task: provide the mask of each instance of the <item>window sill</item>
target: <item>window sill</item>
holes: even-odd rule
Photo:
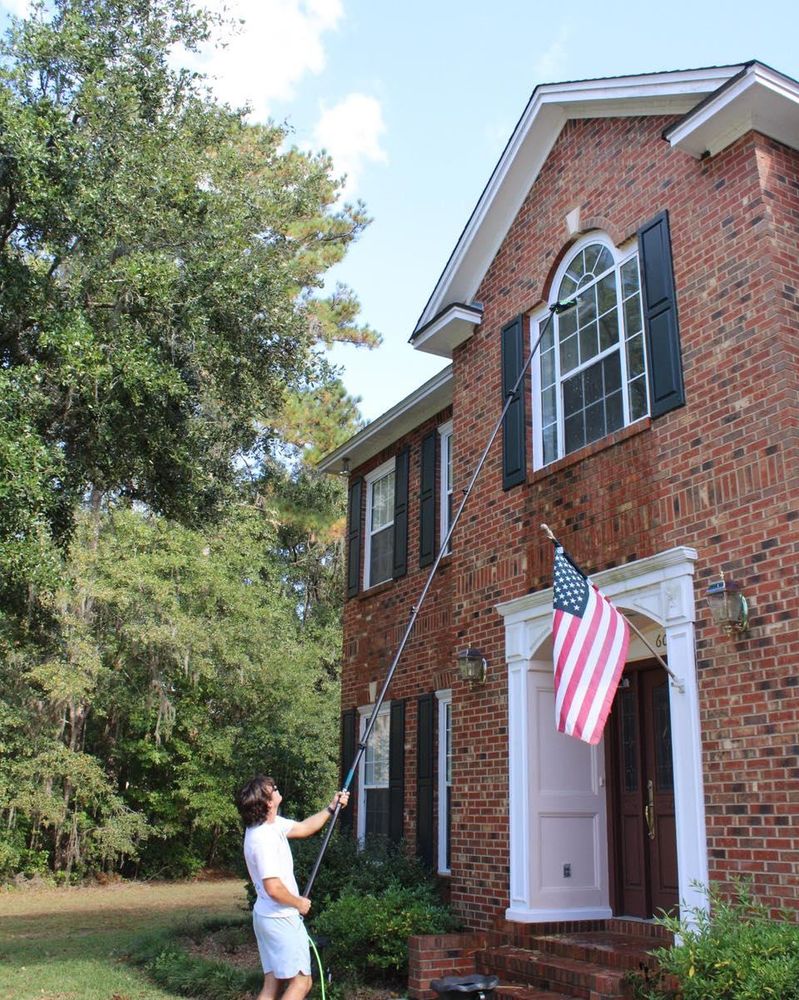
[[[357,599],[362,600],[377,596],[385,592],[398,582],[396,579],[392,578],[360,591],[357,595]]]
[[[537,481],[577,464],[591,457],[599,452],[617,445],[648,430],[651,425],[651,417],[647,416],[626,427],[615,432],[539,469],[534,470],[533,481]]]

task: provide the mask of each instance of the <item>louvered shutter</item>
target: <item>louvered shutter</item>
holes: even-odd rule
[[[355,757],[356,749],[356,736],[357,714],[355,709],[349,709],[341,714],[340,769],[340,782],[339,787],[343,787],[344,782]],[[350,787],[350,805],[339,813],[339,824],[343,830],[352,831],[354,807],[357,798],[356,787],[357,777],[356,775]]]
[[[685,403],[680,343],[673,272],[668,213],[664,211],[641,228],[638,233],[642,286],[642,299],[647,350],[651,417],[657,417]]]
[[[405,702],[393,700],[390,707],[389,760],[389,838],[396,843],[402,840],[404,831],[404,769],[405,755],[404,751],[405,729]]]
[[[419,697],[417,703],[417,813],[416,850],[419,857],[428,865],[432,867],[434,860],[434,771],[435,767],[434,746],[435,698],[433,694],[426,694]]]
[[[525,397],[523,381],[514,395],[503,422],[503,489],[507,490],[525,481],[526,477],[526,440]],[[503,405],[518,378],[523,366],[523,335],[525,324],[521,315],[502,329],[501,339],[502,389]]]
[[[361,544],[362,540],[361,515],[363,486],[363,478],[357,478],[350,484],[349,493],[347,574],[347,597],[351,598],[359,593],[360,585]]]
[[[395,466],[394,542],[393,569],[392,574],[395,579],[404,576],[407,571],[408,513],[409,450],[406,448],[397,455]]]
[[[423,567],[430,564],[434,561],[436,553],[436,497],[435,484],[436,446],[437,432],[434,431],[423,439],[421,447],[420,494],[420,520],[419,565]]]

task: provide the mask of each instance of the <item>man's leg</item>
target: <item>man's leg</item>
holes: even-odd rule
[[[312,984],[312,977],[301,973],[288,981],[281,1000],[304,1000],[311,988]]]
[[[261,991],[255,1000],[277,1000],[278,994],[278,981],[271,972],[264,975],[264,983]]]

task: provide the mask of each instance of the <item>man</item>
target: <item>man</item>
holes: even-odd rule
[[[338,802],[345,808],[349,798],[349,791],[338,792],[326,808],[298,823],[277,815],[282,798],[273,778],[259,775],[247,783],[237,796],[237,807],[246,828],[244,839],[244,857],[257,897],[253,912],[253,924],[264,974],[264,985],[256,1000],[277,1000],[280,980],[287,982],[281,1000],[304,1000],[312,985],[310,955],[308,936],[301,918],[309,912],[312,900],[300,895],[294,873],[292,856],[288,840],[309,837],[318,832],[334,813]]]

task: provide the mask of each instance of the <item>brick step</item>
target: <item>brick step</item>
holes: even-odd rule
[[[534,987],[511,983],[502,983],[494,991],[494,1000],[574,1000],[571,996],[561,993],[556,993],[546,990],[541,990]]]
[[[506,981],[565,995],[573,1000],[621,1000],[624,996],[624,977],[627,971],[577,959],[557,955],[538,949],[523,949],[512,946],[501,946],[475,952],[475,962],[477,971],[483,974],[493,974]]]
[[[615,969],[638,971],[642,966],[653,968],[655,963],[650,954],[652,950],[667,944],[666,940],[650,936],[630,935],[625,933],[603,930],[535,935],[530,942],[532,948],[546,953]]]

